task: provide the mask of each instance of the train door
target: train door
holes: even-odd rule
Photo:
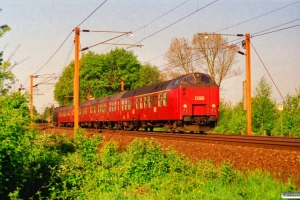
[[[152,99],[152,106],[153,120],[157,120],[159,118],[158,111],[158,94],[156,93],[157,94],[153,94]]]

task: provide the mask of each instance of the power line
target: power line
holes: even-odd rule
[[[251,35],[253,36],[258,34],[259,33],[265,32],[265,31],[273,29],[287,24],[300,20],[300,17],[299,19],[293,20],[279,25],[266,29],[262,31],[257,32]]]
[[[272,81],[281,97],[285,103],[286,103],[286,102],[284,98],[278,88],[275,82],[269,72],[267,68],[262,60],[260,56],[256,50],[252,42],[251,41],[251,46],[252,46],[257,55],[264,67]]]
[[[258,18],[269,14],[285,8],[293,5],[300,2],[300,1],[297,1],[297,2],[290,4],[280,8],[274,10],[258,16],[252,18],[236,24],[228,27],[226,28],[224,28],[220,30],[216,31],[216,33],[227,29],[230,28],[234,27],[241,24],[245,23]]]
[[[280,8],[274,10],[263,14],[249,19],[234,25],[230,26],[226,28],[224,28],[220,30],[216,31],[216,33],[238,25],[242,24],[247,22],[258,18],[272,13],[280,10],[295,4],[300,2],[300,1],[293,3]],[[148,62],[164,55],[164,54],[161,55],[147,61],[145,62]],[[287,22],[286,24],[299,20],[299,19],[295,20],[294,20],[290,22]],[[275,27],[271,28],[266,30],[269,30],[275,28]],[[284,25],[283,23],[282,25],[278,25],[280,26]],[[262,32],[266,31],[265,29],[264,31],[260,31]],[[259,31],[258,33],[260,33]],[[253,33],[252,35],[254,35]]]
[[[218,1],[219,0],[216,0],[200,8],[193,12],[178,20],[163,28],[155,32],[150,35],[139,41],[134,44],[135,45],[151,37],[164,30],[170,27],[186,18],[205,8],[209,6]],[[134,45],[127,47],[127,49],[133,46]]]
[[[186,1],[177,6],[165,13],[151,21],[145,25],[139,28],[132,32],[134,33],[138,31],[143,28],[144,28],[154,22],[166,15],[175,10],[189,1],[189,0]],[[112,47],[113,46],[115,45],[112,45],[102,51],[103,52]],[[122,38],[115,43],[117,43],[124,39],[126,36]]]
[[[300,26],[298,25],[292,26],[270,32],[257,35],[259,34],[257,33],[261,33],[266,31],[269,30],[285,25],[296,21],[300,20],[300,17],[299,19],[293,20],[279,25],[266,29],[262,31],[257,32],[253,34],[252,33],[252,37],[254,37],[262,35],[271,33],[286,29],[295,27],[296,26]],[[167,53],[161,55],[147,61],[148,62],[164,55],[170,52],[169,50]],[[236,39],[225,43],[231,43],[238,40],[242,40],[240,38]],[[171,64],[173,63],[167,63],[165,64],[164,64],[158,67],[159,68],[160,68],[167,65]],[[237,43],[235,44],[237,44],[241,42],[241,41]],[[226,44],[222,44],[220,45],[224,45]],[[172,62],[174,63],[176,62]]]
[[[46,66],[46,64],[50,63],[49,62],[56,54],[61,48],[70,36],[72,34],[73,30],[68,34],[68,35],[61,45],[58,48],[51,57],[47,60],[45,64],[41,67],[34,73],[32,74],[35,75],[37,73]],[[77,27],[81,25],[83,23],[91,16],[105,3],[106,3],[107,0],[106,0],[102,3],[90,14],[80,23],[77,26]],[[23,85],[25,85],[29,79],[29,76],[28,78]]]
[[[71,47],[68,54],[66,59],[60,72],[58,75],[58,77],[62,74],[63,68],[66,66],[72,52],[74,47],[74,44],[72,43]]]
[[[156,21],[166,15],[175,10],[189,1],[190,0],[188,0],[184,2],[174,8],[162,15],[155,19],[143,26],[132,32],[136,32],[145,27]]]
[[[299,26],[300,26],[300,24],[298,24],[293,26],[292,26],[280,29],[268,32],[256,35],[252,36],[253,37],[261,36],[264,35],[276,32],[288,29],[293,28]]]
[[[75,27],[78,27],[83,23],[91,16],[105,3],[108,1],[106,0],[102,3],[89,15],[79,24]]]

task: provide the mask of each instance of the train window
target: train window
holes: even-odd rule
[[[159,93],[158,96],[158,107],[161,107],[162,105],[162,93]]]
[[[127,110],[128,108],[127,101],[128,103],[127,99],[125,100],[124,101],[125,106],[124,104],[124,110]]]
[[[147,96],[145,96],[143,97],[144,103],[144,108],[147,108]]]
[[[74,109],[72,109],[72,116],[74,116]]]
[[[121,101],[122,107],[122,111],[124,111],[124,100]]]
[[[117,101],[117,111],[119,111],[119,101]]]
[[[157,97],[158,96],[154,95],[152,101],[154,108],[157,104]]]
[[[140,97],[140,109],[143,109],[143,99],[144,98]]]
[[[148,108],[152,108],[152,95],[149,95],[148,98]]]
[[[139,98],[136,98],[136,109],[139,109]]]
[[[183,79],[184,82],[193,83],[197,82],[196,81],[193,75],[190,74],[190,75],[185,76]]]
[[[208,83],[212,81],[211,77],[210,77],[206,75],[202,74],[201,78],[201,82],[206,83]]]
[[[166,106],[168,105],[167,96],[167,92],[164,92],[163,95],[163,105]]]
[[[128,110],[131,110],[131,99],[128,99]]]
[[[113,103],[109,102],[109,112],[113,111],[112,110],[112,104]]]

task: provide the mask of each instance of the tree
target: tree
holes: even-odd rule
[[[141,65],[132,51],[128,51],[122,48],[117,48],[108,52],[110,53],[100,55],[90,51],[82,56],[80,60],[80,101],[86,100],[88,91],[95,98],[112,94],[120,92],[121,78],[125,78],[125,90],[134,89],[134,83],[139,82],[139,78]],[[73,100],[72,98],[68,98],[73,96],[73,87],[74,65],[73,60],[66,68],[55,86],[54,95],[55,100],[61,105],[63,105],[65,100],[68,105],[72,104]]]
[[[58,105],[71,105],[73,101],[73,99],[71,98],[73,95],[73,85],[74,85],[73,81],[74,75],[74,61],[71,61],[69,65],[65,68],[57,83],[55,84],[54,91],[54,96],[55,100],[60,104]]]
[[[5,96],[11,87],[11,84],[14,80],[15,77],[14,77],[13,73],[9,70],[10,66],[11,65],[9,61],[3,62],[3,53],[1,50],[0,55],[0,94]],[[10,31],[10,27],[7,25],[1,25],[0,28],[0,39],[6,32]],[[5,81],[9,81],[7,82],[5,84]],[[1,13],[1,8],[0,11]]]
[[[11,30],[9,26],[5,24],[6,25],[1,25],[0,28],[0,38],[7,32]],[[0,13],[2,11],[1,7],[0,9]]]
[[[188,39],[184,38],[173,38],[170,45],[169,50],[165,55],[166,60],[167,58],[168,64],[166,68],[164,69],[168,71],[168,77],[171,78],[175,78],[182,75],[195,72],[195,67],[193,61],[194,57],[192,48],[189,44],[189,43]]]
[[[160,78],[160,72],[157,67],[150,64],[151,63],[147,63],[141,66],[139,74],[139,79],[141,79],[132,86],[135,88],[137,88],[149,85],[155,84],[161,82]]]
[[[220,87],[223,80],[236,76],[241,74],[241,70],[238,68],[233,68],[233,64],[235,63],[235,56],[239,48],[235,45],[229,45],[226,39],[221,36],[222,35],[216,34],[211,35],[207,33],[201,34],[195,34],[192,41],[193,50],[198,62],[199,66],[203,71],[211,76]]]
[[[275,101],[271,99],[272,89],[271,85],[267,82],[266,78],[263,76],[259,81],[256,87],[254,92],[254,96],[252,102],[252,124],[253,132],[260,135],[264,133],[264,131],[269,135],[271,134],[271,130],[274,128],[276,119],[279,118],[276,108],[276,106]]]
[[[287,94],[286,98],[285,96],[286,102],[283,103],[283,109],[281,114],[281,118],[278,118],[274,132],[276,132],[273,134],[277,134],[281,132],[281,127],[282,129],[283,135],[284,136],[300,137],[300,87],[294,91],[296,91],[295,95],[289,94]],[[282,121],[282,127],[281,126],[281,119]]]

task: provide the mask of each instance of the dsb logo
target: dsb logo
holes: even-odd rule
[[[204,100],[204,96],[195,96],[195,100]]]

